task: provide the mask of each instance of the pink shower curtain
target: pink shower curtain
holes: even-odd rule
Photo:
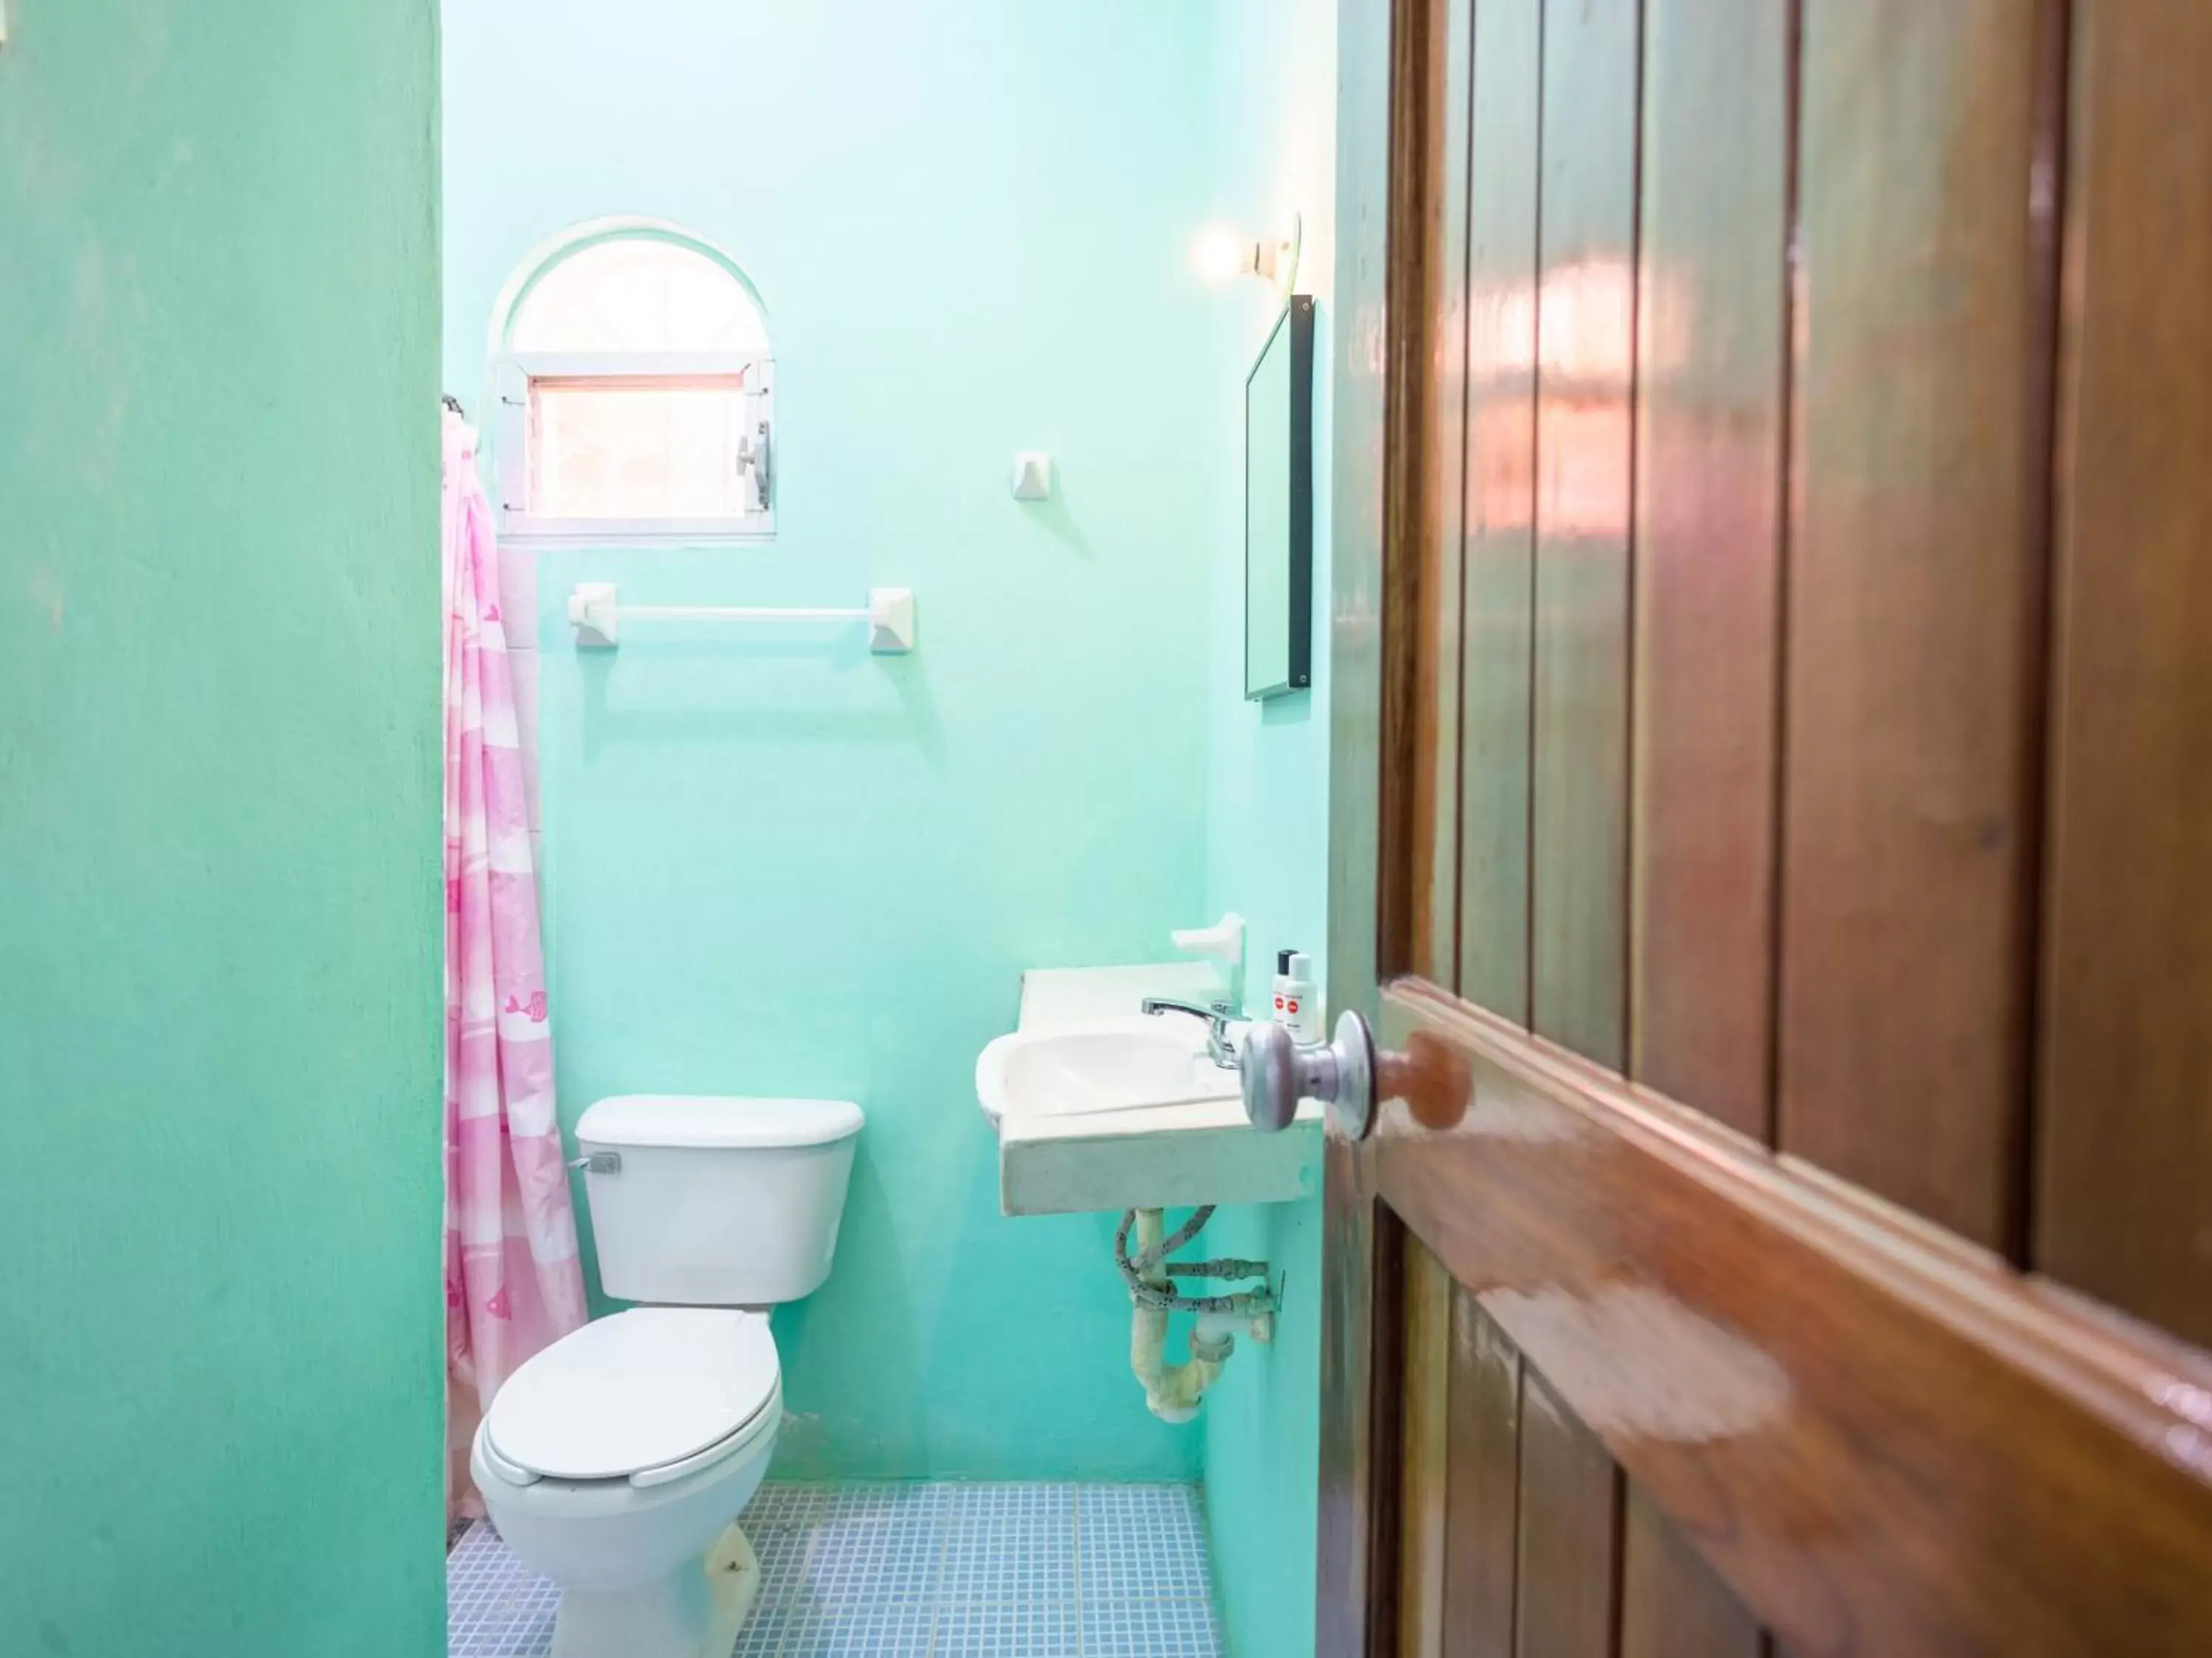
[[[489,1404],[505,1378],[531,1354],[586,1321],[574,1217],[555,1107],[552,1060],[522,763],[500,606],[497,551],[476,463],[475,433],[456,413],[444,413],[445,741],[447,1290],[451,1399],[456,1429]]]

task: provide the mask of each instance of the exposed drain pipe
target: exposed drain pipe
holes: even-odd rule
[[[1214,1212],[1209,1204],[1197,1210],[1170,1239],[1164,1237],[1164,1211],[1157,1207],[1125,1211],[1114,1242],[1116,1264],[1130,1292],[1133,1308],[1130,1363],[1153,1414],[1170,1423],[1185,1423],[1195,1417],[1203,1394],[1218,1377],[1234,1349],[1233,1329],[1241,1324],[1256,1341],[1270,1341],[1277,1295],[1265,1285],[1269,1269],[1267,1262],[1236,1259],[1172,1263],[1165,1258],[1195,1238]],[[1178,1292],[1171,1276],[1262,1280],[1261,1289],[1210,1295],[1188,1295]],[[1169,1314],[1175,1309],[1196,1313],[1187,1361],[1170,1366],[1164,1358]],[[1138,1234],[1138,1254],[1131,1259],[1127,1247],[1133,1224]]]

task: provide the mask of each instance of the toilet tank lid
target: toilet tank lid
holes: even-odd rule
[[[805,1099],[637,1094],[605,1098],[589,1106],[577,1123],[576,1139],[609,1147],[711,1149],[799,1148],[834,1143],[856,1135],[864,1123],[860,1106],[851,1101]]]

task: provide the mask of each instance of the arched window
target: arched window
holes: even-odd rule
[[[548,540],[696,543],[759,539],[773,533],[773,366],[764,313],[744,274],[716,249],[673,227],[629,223],[586,227],[524,265],[502,299],[494,334],[495,441],[502,527],[510,536]]]

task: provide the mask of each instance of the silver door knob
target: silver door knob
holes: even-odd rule
[[[1355,1140],[1366,1137],[1375,1110],[1375,1048],[1368,1023],[1360,1014],[1349,1010],[1340,1016],[1331,1043],[1300,1047],[1286,1027],[1265,1021],[1250,1026],[1241,1042],[1239,1066],[1243,1102],[1250,1125],[1261,1131],[1276,1132],[1290,1125],[1303,1099],[1313,1098],[1328,1106],[1330,1126],[1344,1137]]]

